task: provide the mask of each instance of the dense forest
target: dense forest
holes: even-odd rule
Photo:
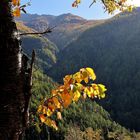
[[[60,82],[62,77],[67,74],[73,72],[77,71],[80,67],[84,67],[89,66],[94,68],[96,72],[100,82],[105,83],[108,87],[108,95],[105,101],[100,103],[110,112],[112,117],[117,121],[131,130],[136,129],[134,130],[139,131],[140,127],[139,128],[140,123],[139,101],[140,98],[139,93],[139,83],[140,75],[139,71],[140,67],[139,63],[140,59],[139,55],[140,51],[140,47],[139,46],[140,42],[139,36],[140,32],[139,28],[140,22],[139,17],[139,13],[140,9],[136,9],[133,13],[125,13],[118,15],[107,21],[103,24],[89,29],[82,34],[76,41],[72,43],[65,49],[59,54],[57,63],[52,67],[48,73],[51,76],[56,80]]]
[[[37,114],[37,107],[42,99],[50,96],[50,90],[57,86],[57,83],[55,82],[50,78],[44,74],[43,75],[42,71],[36,70],[38,71],[34,72],[34,76],[33,83],[34,83],[32,91],[33,94],[31,102],[30,113],[31,114],[30,119],[30,125],[29,129],[26,130],[26,136],[25,134],[24,140],[42,140],[50,138],[52,140],[64,140],[62,139],[69,140],[73,139],[76,140],[88,140],[93,139],[97,140],[106,139],[104,140],[109,139],[109,140],[114,139],[126,140],[136,138],[134,139],[139,139],[140,137],[138,132],[137,135],[135,131],[131,132],[114,121],[111,118],[110,114],[94,101],[92,100],[87,100],[89,101],[82,100],[77,103],[71,105],[69,109],[64,110],[63,114],[62,112],[63,119],[57,122],[59,127],[58,131],[52,130],[54,129],[49,128],[45,125],[40,124],[39,121]]]
[[[29,128],[25,137],[25,140],[32,139],[46,139],[50,137],[52,139],[64,139],[68,140],[73,139],[77,140],[84,139],[90,140],[91,139],[118,139],[122,140],[135,139],[140,139],[139,134],[134,131],[140,131],[140,117],[139,98],[140,100],[139,91],[140,76],[139,69],[140,68],[139,61],[140,57],[139,56],[140,47],[139,36],[140,32],[139,27],[140,23],[139,16],[140,9],[139,8],[130,13],[121,13],[110,19],[98,21],[86,21],[86,25],[84,19],[70,14],[63,15],[56,17],[54,16],[22,15],[17,21],[20,32],[27,32],[27,28],[33,31],[42,31],[46,22],[53,26],[56,22],[56,18],[59,26],[59,22],[68,25],[58,29],[54,30],[53,36],[31,36],[22,38],[23,48],[26,54],[31,54],[32,48],[36,49],[37,55],[36,66],[34,74],[34,85],[32,90],[33,94],[31,105],[31,120],[33,120]],[[36,114],[36,109],[40,100],[47,96],[52,88],[58,85],[56,82],[61,83],[64,76],[75,72],[82,67],[86,67],[88,66],[94,68],[99,81],[107,86],[107,97],[103,101],[95,100],[101,105],[99,105],[94,101],[90,100],[86,101],[79,101],[78,104],[72,104],[70,108],[64,111],[62,115],[63,119],[58,122],[60,129],[57,133],[52,129],[40,124]],[[58,32],[64,35],[59,41],[54,34]],[[65,30],[69,26],[74,30]],[[81,30],[73,31],[78,28]],[[91,25],[87,28],[87,24]],[[55,40],[53,43],[50,41]],[[48,74],[52,79],[47,76]]]
[[[140,97],[139,93],[140,73],[139,71],[140,67],[139,60],[140,46],[139,48],[140,41],[139,37],[140,33],[140,13],[140,8],[135,8],[134,5],[138,5],[136,0],[132,6],[127,0],[100,0],[104,10],[110,14],[119,9],[120,13],[111,18],[103,20],[88,20],[76,15],[69,13],[56,16],[50,15],[27,14],[26,8],[31,5],[31,1],[23,4],[21,0],[1,0],[0,9],[0,65],[1,65],[0,80],[0,140],[140,140],[140,106],[139,101]],[[71,8],[78,8],[83,2],[80,0],[74,0],[71,4]],[[90,7],[95,3],[99,3],[95,0],[88,6]]]

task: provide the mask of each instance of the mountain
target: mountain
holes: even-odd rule
[[[97,75],[97,79],[102,83],[106,85],[108,90],[107,96],[105,100],[101,102],[104,108],[108,110],[114,120],[126,127],[132,130],[140,131],[140,93],[139,95],[140,87],[140,44],[140,7],[131,13],[122,13],[110,19],[104,23],[89,29],[82,33],[78,39],[74,41],[65,48],[59,55],[57,63],[53,65],[53,67],[49,70],[48,74],[56,80],[60,82],[64,75],[74,73],[82,67],[90,67],[94,68],[95,72]]]
[[[121,140],[135,139],[139,139],[139,135],[136,135],[135,132],[131,133],[123,127],[117,123],[112,120],[108,112],[106,111],[100,106],[95,102],[89,100],[86,102],[79,102],[78,104],[74,104],[68,109],[63,111],[63,120],[58,123],[61,131],[55,132],[49,128],[43,125],[38,125],[39,123],[38,117],[36,115],[36,109],[38,105],[40,100],[44,98],[49,96],[50,90],[56,86],[56,83],[54,82],[44,74],[36,69],[34,75],[34,83],[32,91],[33,93],[31,105],[31,114],[32,114],[30,119],[35,121],[31,121],[31,125],[28,131],[27,129],[27,134],[25,139],[31,139],[48,138],[47,133],[49,129],[51,139],[63,139],[67,140],[72,139],[87,139],[87,140],[96,138],[97,140],[104,139],[115,139],[117,138]],[[67,52],[63,59],[63,53],[68,49],[69,51],[70,46],[74,49],[70,44],[67,49],[64,46],[63,51],[59,56],[59,60],[56,59],[56,54],[58,51],[56,46],[44,36],[27,36],[22,38],[23,48],[27,54],[31,53],[32,49],[36,48],[38,64],[42,66],[44,70],[47,66],[47,71],[49,67],[51,67],[57,61],[57,66],[60,60],[62,63],[62,59],[68,63],[66,55],[70,55],[78,52],[74,52],[70,53]],[[31,27],[26,25],[24,21],[18,21],[17,24],[20,32],[37,32],[37,29]],[[45,20],[47,24],[53,21],[55,24],[54,16],[47,16],[50,18]],[[78,17],[71,20],[70,18],[71,22],[81,22],[82,18]],[[60,22],[63,22],[62,18],[55,20]],[[83,55],[86,49],[84,48],[80,55]],[[65,69],[61,69],[60,74],[65,71]],[[49,71],[55,72],[54,67]],[[29,20],[31,19],[32,15],[26,18]],[[74,58],[72,58],[72,61],[75,61]],[[72,66],[73,70],[76,68]],[[99,80],[103,82],[104,84],[104,80]],[[72,26],[71,30],[74,30]],[[79,39],[77,36],[77,42]],[[111,100],[108,104],[110,105]],[[34,21],[35,23],[39,21]],[[86,33],[82,31],[81,33]],[[75,40],[72,44],[76,42]],[[67,24],[69,24],[69,20],[68,22]],[[91,30],[89,29],[87,32]],[[57,68],[56,66],[56,70],[58,70]],[[72,72],[70,69],[70,73]],[[37,17],[40,18],[40,16]],[[43,19],[42,20],[44,23]],[[102,25],[97,25],[100,26]],[[63,77],[58,77],[61,78]]]
[[[27,14],[22,14],[22,16],[16,20],[18,21],[22,21],[25,25],[38,31],[42,31],[46,30],[47,27],[53,28],[52,30],[52,31],[51,35],[46,35],[49,40],[56,44],[57,48],[58,46],[59,50],[62,50],[64,48],[74,40],[76,40],[81,33],[85,31],[85,30],[89,28],[105,22],[104,20],[87,20],[75,15],[68,13],[69,14],[65,14],[58,16],[47,15]],[[56,27],[54,28],[52,27]]]
[[[55,44],[50,41],[45,37],[40,35],[39,36],[37,35],[24,35],[26,36],[21,36],[22,46],[22,48],[25,54],[26,53],[30,58],[31,56],[31,54],[33,50],[34,49],[36,53],[36,65],[38,65],[41,69],[46,70],[52,66],[56,61],[56,55],[58,52],[58,50]],[[31,28],[27,26],[22,22],[16,22],[17,26],[18,29],[20,33],[26,33],[37,32],[36,30]]]

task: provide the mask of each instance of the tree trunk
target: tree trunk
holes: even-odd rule
[[[0,5],[0,140],[19,140],[20,136],[23,132],[26,126],[25,123],[25,108],[26,104],[25,91],[25,74],[23,71],[22,57],[21,53],[20,42],[16,34],[17,31],[15,23],[11,14],[11,6],[9,0],[1,0]]]

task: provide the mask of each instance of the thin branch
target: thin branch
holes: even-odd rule
[[[33,70],[33,66],[35,59],[35,50],[33,50],[32,53],[32,57],[30,67],[29,79],[29,83],[31,87],[32,85],[32,76]]]
[[[21,33],[19,34],[20,36],[25,35],[40,35],[50,33],[52,32],[52,28],[53,29],[57,26],[55,26],[51,28],[47,28],[45,31],[41,32],[33,32],[25,33]]]
[[[92,0],[94,1],[90,4],[89,9],[96,1],[97,0]]]

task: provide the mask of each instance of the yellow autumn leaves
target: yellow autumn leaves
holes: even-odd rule
[[[81,0],[76,0],[72,3],[72,7],[78,7],[78,6],[81,2]]]
[[[19,17],[20,15],[21,10],[20,7],[20,0],[12,0],[13,10],[13,14],[15,17]]]
[[[94,98],[98,98],[100,99],[105,97],[105,93],[106,89],[104,85],[100,84],[97,84],[93,83],[96,78],[96,76],[93,69],[89,68],[81,68],[80,71],[72,75],[68,75],[64,77],[63,82],[64,80],[64,84],[60,86],[54,90],[51,91],[52,95],[50,98],[46,99],[43,100],[38,108],[38,112],[41,122],[46,124],[47,125],[56,129],[56,130],[58,129],[55,121],[51,119],[54,114],[57,118],[58,119],[62,119],[61,113],[65,107],[66,108],[69,107],[72,102],[77,102],[81,97],[81,99],[85,99],[88,97],[93,99]]]
[[[131,12],[134,6],[131,5],[126,2],[129,0],[100,0],[104,6],[105,11],[109,11],[107,12],[111,14],[116,10],[121,10],[119,11],[129,10],[127,11]],[[81,2],[81,0],[76,0],[72,3],[72,7],[78,7],[78,6]],[[89,7],[91,7],[92,4],[97,2],[97,0],[93,0],[93,1]]]
[[[134,6],[127,3],[128,0],[118,0],[116,1],[112,0],[114,1],[110,0],[105,0],[103,4],[104,4],[104,7],[106,11],[109,11],[107,12],[112,14],[115,10],[126,11],[126,10],[130,12],[131,12]]]
[[[12,4],[15,6],[19,6],[20,4],[20,0],[12,0]]]
[[[30,2],[27,3],[23,5],[20,4],[20,0],[12,0],[11,4],[12,2],[12,10],[13,16],[18,17],[21,15],[21,10],[23,13],[27,13],[26,12],[25,8],[28,6],[30,6]]]

